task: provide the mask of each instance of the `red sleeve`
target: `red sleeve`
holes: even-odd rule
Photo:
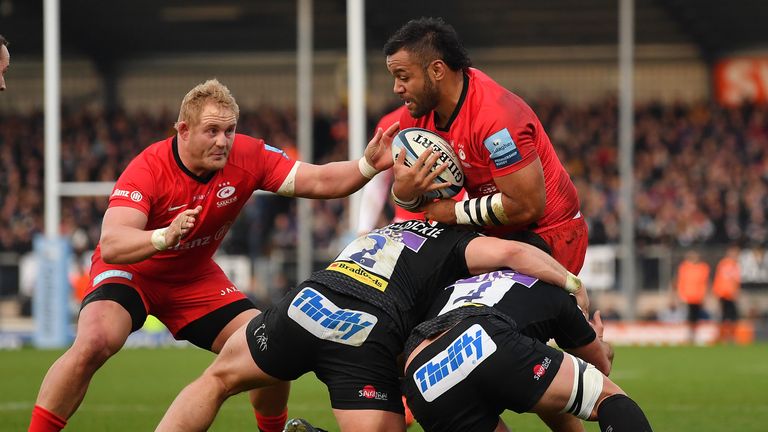
[[[506,109],[501,109],[497,107],[482,109],[478,115],[476,131],[477,135],[473,141],[477,154],[481,155],[481,160],[489,166],[493,177],[500,177],[517,171],[527,166],[537,157],[536,138],[540,131],[535,115],[527,106],[523,107],[516,103],[508,103]]]
[[[118,179],[109,199],[109,207],[115,207],[122,206],[131,207],[140,210],[145,214],[149,215],[154,195],[156,182],[154,174],[147,163],[144,154],[139,154],[128,166]]]
[[[243,135],[238,135],[236,143],[240,149],[246,150],[242,153],[246,158],[245,162],[248,169],[257,179],[255,189],[260,189],[275,192],[277,191],[296,162],[295,160],[290,159],[284,151],[266,144],[263,140]]]

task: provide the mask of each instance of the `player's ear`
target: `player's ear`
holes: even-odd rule
[[[189,138],[190,128],[188,123],[184,121],[178,121],[174,126],[178,133],[180,138],[186,142]]]
[[[431,79],[434,80],[439,80],[444,78],[446,71],[447,66],[442,60],[438,59],[437,60],[433,60],[430,64],[427,69]]]

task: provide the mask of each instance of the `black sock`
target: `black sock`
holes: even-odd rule
[[[598,409],[598,420],[601,432],[652,432],[649,422],[642,410],[634,401],[625,395],[620,394],[616,394],[605,399],[600,405]]]

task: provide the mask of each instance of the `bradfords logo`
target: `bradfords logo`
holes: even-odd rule
[[[533,369],[534,374],[533,378],[538,381],[547,371],[547,370],[551,363],[551,359],[547,357],[545,357],[541,364],[535,365]]]
[[[231,186],[229,182],[224,182],[217,185],[220,188],[216,194],[217,197],[222,200],[217,202],[216,204],[219,208],[230,204],[237,201],[238,197],[233,195],[236,190],[234,186]]]
[[[495,343],[479,324],[474,324],[470,328],[460,335],[443,351],[439,353],[415,371],[413,378],[425,400],[431,402],[469,376],[471,372],[494,353],[497,347]]]
[[[385,401],[389,399],[387,393],[377,391],[374,386],[370,385],[366,385],[363,389],[358,391],[358,397],[362,398],[379,400],[383,400]]]

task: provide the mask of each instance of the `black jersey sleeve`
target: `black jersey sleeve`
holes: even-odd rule
[[[557,333],[554,338],[557,344],[560,348],[565,349],[580,347],[588,344],[594,340],[597,335],[577,305],[574,295],[568,295],[568,299],[562,302],[562,306],[557,321]]]

